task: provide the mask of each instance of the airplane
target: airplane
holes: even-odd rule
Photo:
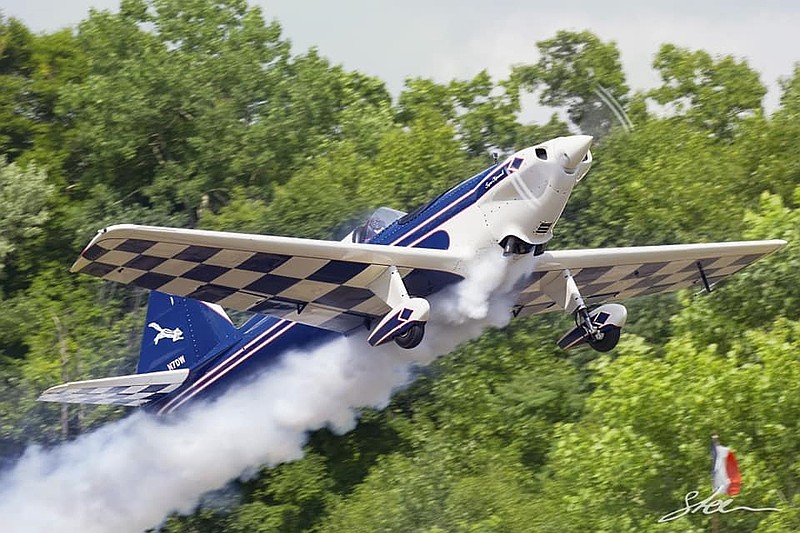
[[[409,213],[382,207],[340,241],[335,241],[123,224],[101,229],[76,259],[71,271],[149,289],[151,294],[138,369],[136,375],[64,384],[44,392],[40,400],[151,405],[161,414],[173,411],[229,375],[248,375],[257,362],[271,360],[283,351],[333,336],[368,330],[367,342],[374,347],[391,342],[410,350],[422,343],[430,313],[429,296],[464,279],[471,264],[490,254],[531,258],[530,270],[519,284],[518,298],[509,311],[515,317],[561,310],[574,316],[575,324],[557,343],[564,350],[585,344],[603,353],[616,347],[628,312],[617,300],[696,287],[709,292],[715,283],[787,244],[782,240],[771,240],[552,251],[548,246],[574,187],[584,178],[592,165],[591,136],[575,135],[556,138],[516,152]],[[242,328],[235,328],[222,308],[256,313]]]

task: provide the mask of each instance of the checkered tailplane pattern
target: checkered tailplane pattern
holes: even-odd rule
[[[126,406],[137,407],[166,396],[179,388],[189,375],[189,369],[147,373],[68,383],[50,388],[43,393],[37,400],[52,402]]]
[[[712,285],[721,279],[736,273],[750,264],[784,246],[786,241],[777,240],[637,247],[584,250],[554,251],[540,256],[516,303],[515,312],[519,315],[537,314],[559,310],[559,306],[543,292],[542,287],[559,276],[565,269],[569,269],[586,303],[591,305],[651,294],[672,292],[693,287],[699,290],[704,288],[700,266],[708,283]]]
[[[456,271],[459,260],[447,251],[304,239],[128,225],[111,226],[100,232],[86,248],[72,267],[73,271],[94,275],[104,279],[204,301],[239,310],[263,313],[330,330],[345,332],[361,326],[368,320],[385,315],[391,309],[368,288],[391,264],[399,269],[410,294],[425,297],[462,278]]]

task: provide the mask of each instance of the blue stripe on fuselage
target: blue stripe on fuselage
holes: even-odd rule
[[[208,357],[206,363],[193,369],[185,383],[179,388],[167,396],[144,406],[148,411],[157,412],[166,407],[164,414],[198,400],[216,397],[236,383],[251,379],[263,370],[276,362],[281,355],[291,350],[304,349],[312,347],[342,336],[338,333],[270,316],[255,315],[241,329],[243,336],[241,340],[234,345]]]
[[[492,172],[498,165],[493,165],[480,173],[454,187],[426,206],[410,220],[404,224],[400,223],[404,217],[392,223],[376,236],[368,242],[372,244],[382,244],[386,245],[394,243],[399,246],[407,246],[416,240],[449,220],[462,211],[476,202],[485,192],[482,187],[478,187]],[[477,187],[476,193],[467,195],[461,200],[449,208],[443,209],[457,199]]]

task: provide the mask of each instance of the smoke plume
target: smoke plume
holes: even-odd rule
[[[414,366],[425,365],[492,326],[501,327],[508,323],[514,282],[528,269],[530,259],[507,259],[496,255],[475,263],[466,279],[431,301],[432,311],[424,342],[414,350],[403,350],[392,344],[377,348],[369,347],[364,335],[338,339],[309,351],[289,353],[256,380],[233,389],[216,401],[195,404],[178,417],[163,419],[139,412],[51,450],[31,447],[16,464],[0,478],[0,523],[5,533],[50,531],[90,533],[94,532],[137,533],[161,523],[171,512],[191,513],[204,493],[215,489],[261,465],[274,465],[300,458],[309,431],[325,427],[341,433],[354,429],[361,407],[385,408],[393,391],[409,383]]]

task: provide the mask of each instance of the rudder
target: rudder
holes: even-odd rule
[[[194,368],[218,347],[222,348],[241,338],[238,330],[219,306],[181,297],[173,296],[151,290],[137,369],[137,374],[161,371]]]

